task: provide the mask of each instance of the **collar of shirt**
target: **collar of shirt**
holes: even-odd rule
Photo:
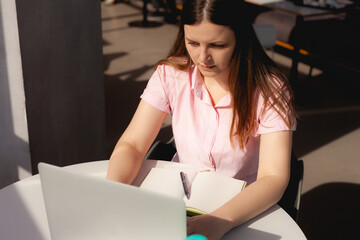
[[[191,68],[190,73],[191,85],[191,89],[196,97],[197,97],[203,101],[204,101],[204,103],[208,105],[213,106],[211,97],[207,90],[207,89],[204,83],[203,77],[199,70],[197,66],[193,65],[189,68]],[[232,106],[231,95],[230,93],[225,96],[221,98],[219,102],[213,107],[215,108],[225,108],[230,107]]]

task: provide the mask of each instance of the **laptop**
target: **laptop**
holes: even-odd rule
[[[183,200],[174,198],[136,187],[112,181],[102,178],[78,173],[59,167],[44,163],[39,163],[38,167],[42,188],[46,211],[52,240],[108,240],[112,239],[141,240],[160,240],[164,239],[169,240],[181,240],[186,238],[186,212]]]

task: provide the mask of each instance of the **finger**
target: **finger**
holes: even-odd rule
[[[195,228],[194,225],[188,222],[187,227],[187,235],[190,235],[195,234],[196,230],[195,232]]]
[[[194,223],[194,217],[189,217],[191,218],[187,218],[187,226],[188,226]]]
[[[191,225],[187,227],[187,235],[190,235],[195,234],[195,230]]]

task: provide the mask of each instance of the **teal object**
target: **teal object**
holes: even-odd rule
[[[205,236],[201,235],[192,235],[188,236],[185,240],[207,240],[207,238]]]

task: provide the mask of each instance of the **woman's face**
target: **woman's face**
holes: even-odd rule
[[[184,25],[185,39],[186,48],[192,60],[198,67],[204,78],[215,78],[223,76],[228,77],[230,63],[236,43],[235,35],[231,27],[215,24],[208,21],[203,21],[202,23],[194,25]]]

